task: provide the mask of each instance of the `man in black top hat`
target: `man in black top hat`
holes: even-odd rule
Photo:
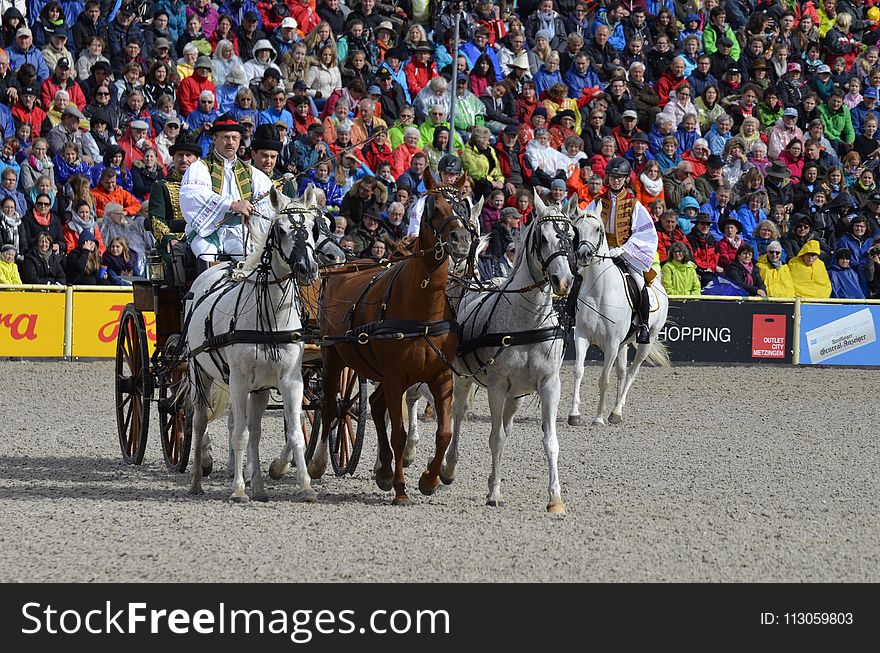
[[[276,125],[264,124],[256,128],[251,145],[251,162],[253,166],[268,176],[279,191],[291,198],[298,198],[298,193],[293,179],[287,178],[277,172],[278,159],[283,146],[278,134]]]
[[[153,183],[151,188],[148,209],[148,222],[145,226],[151,230],[159,246],[159,250],[165,257],[175,242],[185,240],[183,217],[180,206],[180,187],[183,176],[190,166],[201,157],[201,148],[197,143],[189,142],[178,136],[177,142],[168,148],[172,158],[172,166],[164,179]]]

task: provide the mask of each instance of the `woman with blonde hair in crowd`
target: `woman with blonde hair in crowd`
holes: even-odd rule
[[[635,187],[636,195],[639,201],[643,206],[648,207],[656,200],[664,201],[664,189],[663,180],[659,164],[653,160],[649,160],[636,180]]]
[[[44,176],[49,178],[53,187],[55,186],[54,177],[54,166],[52,161],[48,154],[48,141],[44,138],[38,138],[34,140],[29,153],[21,164],[21,172],[19,182],[20,187],[24,189],[30,189],[34,187],[39,177]]]
[[[136,252],[132,251],[124,237],[115,237],[108,244],[102,256],[102,264],[107,267],[108,279],[115,285],[130,285],[130,282],[123,280],[122,277],[128,277],[137,276],[136,271],[139,267]]]
[[[243,66],[242,60],[235,52],[233,43],[229,40],[223,39],[218,42],[213,54],[212,59],[213,78],[218,84],[226,79],[229,72],[233,65],[238,65]]]
[[[247,116],[253,119],[255,125],[259,120],[259,113],[253,93],[249,88],[243,87],[236,94],[233,107],[229,112],[236,121],[241,121],[242,117]]]
[[[329,23],[324,20],[310,31],[303,42],[306,48],[307,56],[318,58],[319,54],[323,47],[330,46],[336,49],[336,38]]]
[[[311,60],[307,53],[307,46],[302,42],[298,42],[280,58],[278,63],[281,74],[282,81],[285,89],[292,89],[294,84],[298,81],[304,81],[307,73],[311,65]]]
[[[328,97],[337,89],[342,87],[342,77],[336,58],[336,48],[329,45],[321,46],[317,60],[311,64],[305,75],[304,81],[310,88],[305,92],[311,97],[316,99],[316,105],[320,102],[321,108]]]

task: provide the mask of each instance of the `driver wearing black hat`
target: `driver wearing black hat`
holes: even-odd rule
[[[631,174],[630,162],[624,158],[612,158],[606,166],[606,185],[604,190],[587,208],[588,212],[599,216],[603,223],[609,248],[609,256],[622,262],[639,287],[641,294],[641,300],[637,312],[636,343],[645,345],[650,342],[648,325],[650,316],[650,300],[646,288],[657,274],[651,269],[657,255],[658,237],[652,218],[647,210],[626,186]]]
[[[183,217],[180,206],[180,189],[182,178],[191,165],[201,157],[201,149],[198,144],[186,141],[181,137],[168,149],[172,159],[172,166],[164,180],[154,182],[151,188],[148,210],[149,221],[146,226],[150,228],[159,245],[159,250],[165,257],[169,252],[171,247],[178,241],[185,240]]]
[[[212,149],[208,156],[193,163],[183,176],[180,191],[180,203],[187,228],[187,238],[195,256],[203,262],[214,260],[219,254],[239,258],[246,254],[244,225],[256,210],[263,216],[271,215],[268,193],[272,188],[272,182],[263,172],[240,160],[237,155],[246,129],[229,114],[223,114],[216,119],[208,133],[213,139]],[[264,219],[250,222],[250,228],[265,229]]]
[[[251,145],[251,162],[253,166],[264,173],[271,179],[277,190],[291,198],[297,198],[298,194],[294,181],[279,174],[276,167],[283,145],[275,125],[265,124],[256,128]]]

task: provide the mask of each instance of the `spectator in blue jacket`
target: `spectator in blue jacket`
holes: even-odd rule
[[[851,264],[852,255],[849,249],[840,247],[834,254],[832,263],[828,270],[832,287],[831,298],[846,299],[865,299],[865,291],[863,285],[863,280]]]
[[[23,27],[18,29],[16,33],[15,44],[6,50],[9,57],[11,69],[17,71],[25,64],[32,64],[35,68],[37,72],[37,79],[40,84],[48,78],[50,74],[42,52],[33,45],[33,35],[31,30],[27,27]]]
[[[856,135],[864,135],[864,122],[868,115],[874,115],[880,122],[880,111],[877,106],[878,100],[878,89],[875,87],[869,87],[862,93],[863,101],[851,109],[852,126]]]
[[[581,96],[584,88],[602,88],[601,82],[596,74],[590,66],[590,61],[586,53],[581,52],[576,55],[572,66],[564,76],[562,81],[569,87],[569,98],[577,99]]]
[[[548,55],[537,74],[535,75],[533,80],[535,84],[537,96],[540,100],[541,94],[555,84],[563,84],[565,83],[559,69],[559,56],[557,52],[553,51]]]
[[[186,16],[187,4],[182,0],[158,0],[155,6],[154,13],[162,10],[168,14],[168,29],[172,36],[174,43],[182,35],[186,28]],[[253,9],[254,13],[258,16],[258,24],[260,21],[259,16],[259,12]],[[238,20],[236,24],[241,25],[242,21]],[[222,13],[232,13],[231,11],[221,12]],[[231,3],[225,3],[224,5]]]
[[[480,25],[474,32],[473,38],[460,46],[459,52],[467,58],[469,68],[472,69],[480,55],[486,54],[492,62],[496,75],[496,79],[504,79],[504,75],[501,68],[496,54],[494,48],[488,45],[489,30],[485,27]]]

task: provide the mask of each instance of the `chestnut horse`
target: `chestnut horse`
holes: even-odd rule
[[[327,466],[329,426],[336,413],[335,401],[342,369],[347,366],[362,376],[379,383],[370,398],[371,412],[377,432],[380,464],[375,475],[377,485],[383,490],[395,489],[394,505],[408,503],[404,474],[404,449],[407,437],[402,415],[402,398],[408,387],[426,382],[435,398],[437,422],[435,453],[419,480],[419,491],[429,496],[437,489],[444,456],[451,438],[451,409],[453,382],[451,363],[455,360],[458,341],[458,325],[446,295],[450,257],[459,260],[469,255],[482,202],[473,207],[460,193],[464,180],[454,185],[435,186],[429,171],[423,177],[428,193],[418,201],[424,205],[414,253],[377,273],[375,269],[343,274],[330,274],[323,281],[318,313],[322,338],[323,390],[321,437],[309,466],[311,478],[320,478]],[[391,442],[390,446],[384,418],[387,409],[391,419]]]

